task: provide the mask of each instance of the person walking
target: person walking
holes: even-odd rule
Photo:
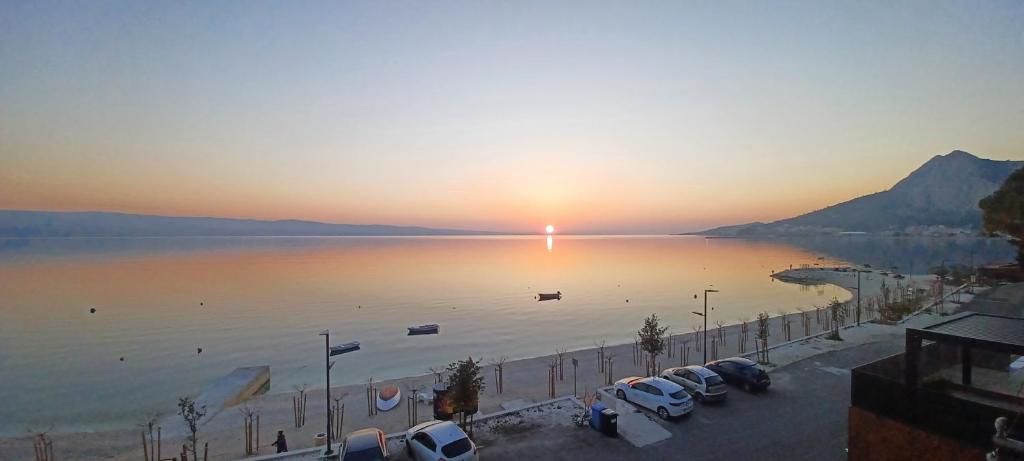
[[[277,453],[282,453],[288,451],[287,442],[283,430],[279,430],[277,436],[276,441],[270,445],[277,447]]]

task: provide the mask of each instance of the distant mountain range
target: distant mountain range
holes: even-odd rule
[[[67,212],[0,210],[0,237],[17,238],[42,237],[106,237],[197,236],[419,236],[442,235],[484,235],[496,233],[480,231],[401,226],[336,224],[295,220],[283,220],[273,221],[202,217],[177,217],[100,212]]]
[[[995,191],[1013,171],[1024,166],[1024,161],[998,161],[983,159],[966,152],[957,150],[945,155],[937,155],[888,190],[860,197],[799,216],[768,223],[758,222],[712,229],[696,233],[702,235],[749,237],[759,236],[823,234],[847,232],[884,233],[927,233],[939,230],[976,230],[981,228],[981,212],[978,206],[979,200]]]

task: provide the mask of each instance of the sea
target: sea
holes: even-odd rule
[[[572,350],[631,341],[646,316],[657,314],[673,333],[687,333],[702,320],[691,312],[703,309],[703,289],[717,289],[709,298],[709,319],[735,323],[764,311],[774,315],[851,298],[841,287],[792,285],[773,280],[771,273],[792,267],[869,264],[902,272],[925,273],[936,265],[973,265],[1012,260],[1013,249],[1003,241],[968,238],[877,238],[858,236],[782,241],[703,238],[699,236],[449,236],[443,237],[261,237],[0,239],[0,436],[24,435],[29,430],[64,432],[132,428],[155,412],[172,413],[178,396],[193,396],[236,367],[270,365],[271,393],[290,392],[298,385],[323,386],[324,329],[335,344],[359,340],[361,350],[336,357],[332,385],[417,375],[466,357],[518,359],[551,354],[562,348]],[[407,336],[408,326],[439,323],[438,335]],[[562,292],[561,300],[537,301],[538,293]]]

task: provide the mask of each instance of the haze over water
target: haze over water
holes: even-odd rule
[[[761,311],[793,310],[851,296],[843,289],[827,286],[812,290],[772,281],[770,271],[800,264],[826,263],[812,253],[784,245],[691,237],[555,237],[550,252],[543,236],[522,237],[66,239],[7,241],[0,255],[0,376],[0,433],[21,434],[26,428],[55,426],[57,431],[132,426],[150,411],[172,412],[177,396],[192,395],[238,366],[271,365],[271,392],[286,392],[299,383],[323,386],[323,340],[316,333],[329,327],[333,343],[360,340],[364,350],[340,357],[331,380],[339,384],[423,374],[429,366],[441,366],[466,356],[523,358],[553,353],[556,348],[591,348],[595,341],[628,342],[648,314],[657,312],[676,333],[688,332],[700,320],[690,312],[703,306],[693,295],[711,284],[722,292],[711,297],[712,318],[733,322]],[[406,337],[406,326],[439,322],[441,335]],[[536,292],[564,292],[562,301],[536,302]]]

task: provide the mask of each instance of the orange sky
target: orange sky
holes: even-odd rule
[[[934,155],[961,149],[994,159],[1024,159],[1024,85],[1024,45],[1019,31],[1024,6],[1012,4],[921,11],[909,5],[681,5],[677,3],[586,8],[540,2],[486,7],[470,4],[450,10],[392,5],[290,5],[274,11],[219,5],[50,5],[34,3],[0,5],[0,83],[0,208],[117,211],[139,213],[309,220],[535,232],[551,222],[564,232],[661,233],[788,217],[887,188]]]

